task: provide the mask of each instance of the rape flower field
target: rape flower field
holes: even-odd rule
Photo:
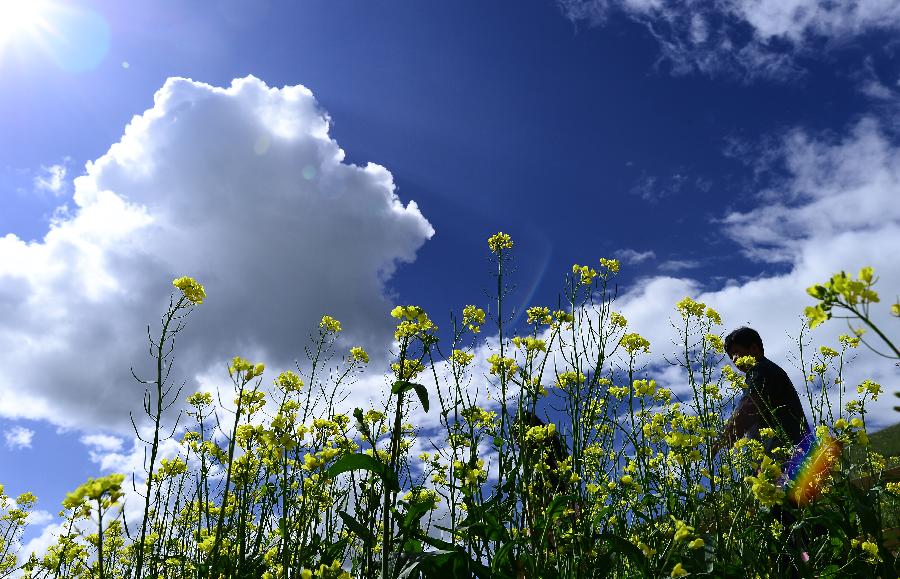
[[[417,305],[397,306],[390,314],[397,320],[392,385],[380,407],[344,409],[340,403],[351,381],[366,371],[370,355],[358,346],[338,352],[341,321],[323,316],[306,365],[265,380],[266,365],[235,356],[228,367],[233,393],[224,403],[205,391],[187,395],[189,425],[178,431],[182,452],[175,458],[157,458],[173,418],[165,412],[183,394],[168,383],[174,339],[206,296],[204,287],[189,277],[178,278],[157,338],[150,341],[158,373],[146,383],[145,409],[155,430],[147,439],[147,478],[138,488],[142,517],[136,522],[123,515],[123,473],[88,480],[62,502],[63,531],[45,555],[20,558],[15,550],[36,499],[30,492],[13,499],[0,492],[0,577],[197,578],[632,577],[898,577],[900,561],[884,530],[900,526],[900,483],[885,478],[889,463],[869,446],[866,428],[867,405],[884,393],[873,380],[850,386],[842,379],[846,354],[861,345],[865,326],[900,358],[900,352],[868,316],[877,299],[874,271],[865,267],[855,279],[843,273],[807,290],[816,303],[805,311],[811,329],[841,311],[862,324],[858,331],[814,349],[808,328],[798,339],[805,379],[797,388],[808,400],[817,437],[834,437],[845,449],[830,474],[816,481],[823,494],[800,507],[789,499],[781,466],[790,454],[779,433],[767,428],[760,434],[775,447],[768,453],[762,441],[744,438],[719,453],[714,452],[732,403],[746,385],[741,369],[756,363],[751,356],[724,365],[723,322],[715,310],[686,296],[675,305],[679,365],[688,393],[684,400],[648,375],[644,358],[654,346],[613,309],[618,260],[601,259],[598,268],[575,264],[564,288],[565,308],[529,307],[525,333],[510,335],[506,278],[514,242],[501,232],[487,240],[496,275],[496,295],[489,308],[467,305],[452,319],[452,343],[441,345],[433,319]],[[441,431],[424,433],[408,422],[412,412],[438,414]],[[482,374],[476,355],[489,321],[496,338]],[[417,441],[427,438],[432,451],[413,456]],[[473,383],[490,394],[476,398]]]

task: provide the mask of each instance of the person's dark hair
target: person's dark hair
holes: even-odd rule
[[[759,333],[751,328],[745,326],[736,329],[726,336],[724,341],[724,345],[726,352],[730,352],[732,347],[736,345],[744,347],[750,347],[753,345],[758,345],[761,352],[764,352],[763,344]]]

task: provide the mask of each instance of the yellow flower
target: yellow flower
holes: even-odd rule
[[[650,342],[635,332],[623,335],[619,343],[624,347],[629,354],[633,354],[637,351],[642,349],[644,353],[649,353]]]
[[[341,324],[339,321],[331,317],[332,316],[324,315],[319,324],[320,328],[324,329],[326,333],[338,333],[342,331]]]
[[[511,249],[513,246],[513,242],[511,238],[507,233],[499,232],[488,238],[488,245],[491,252],[499,254],[506,249]]]
[[[534,306],[527,309],[527,323],[532,324],[540,324],[549,325],[553,320],[548,307]]]
[[[485,320],[485,311],[473,305],[467,305],[463,310],[463,323],[468,329],[474,333],[480,333],[480,326],[484,324]]]
[[[172,281],[173,285],[182,291],[184,295],[184,297],[196,305],[202,304],[203,301],[206,295],[204,287],[191,277],[183,276]]]
[[[705,315],[713,324],[721,325],[722,321],[721,322],[721,317],[718,312],[710,307],[706,308]]]
[[[621,314],[617,312],[610,312],[610,321],[614,326],[618,326],[623,328],[627,326],[627,321],[625,317]]]
[[[838,356],[838,352],[830,347],[822,345],[819,349],[821,353],[824,357],[829,358]]]
[[[212,404],[212,397],[211,393],[207,392],[196,392],[188,397],[187,401],[189,405],[196,407],[206,406]]]
[[[757,361],[755,357],[750,355],[738,357],[734,362],[739,369],[746,371],[756,366]]]
[[[688,575],[688,573],[683,567],[682,563],[677,563],[673,568],[670,574],[670,577],[682,577]]]
[[[890,311],[892,315],[896,317],[900,317],[900,302],[893,304]]]
[[[877,400],[879,395],[882,391],[881,385],[869,379],[865,379],[857,388],[857,392],[860,394],[866,392],[872,395],[873,400]]]
[[[620,268],[620,264],[619,260],[613,259],[600,258],[599,261],[600,265],[605,268],[610,272],[614,273],[618,273]]]
[[[235,356],[228,368],[230,375],[235,376],[238,374],[243,372],[243,377],[245,381],[249,381],[263,373],[266,366],[262,363],[253,364],[239,356]]]
[[[877,562],[881,561],[877,544],[868,540],[866,540],[859,545],[860,549],[866,553],[868,562],[873,564]]]
[[[683,521],[671,517],[675,524],[676,528],[674,536],[674,541],[680,541],[689,537],[693,532],[694,528],[688,525]]]
[[[688,544],[688,548],[696,550],[697,549],[703,548],[705,544],[704,540],[701,538],[696,538]]]
[[[451,361],[456,364],[460,366],[466,366],[474,359],[474,354],[463,351],[462,350],[454,349],[451,355]]]
[[[575,264],[572,269],[573,273],[580,276],[580,283],[583,285],[591,285],[593,281],[598,274],[597,271],[587,266],[582,266]]]
[[[365,350],[361,347],[356,347],[350,348],[350,357],[352,361],[356,362],[360,362],[365,364],[369,363],[369,356]]]
[[[301,378],[291,371],[289,370],[281,373],[274,381],[274,384],[286,392],[295,392],[300,390],[304,384]]]
[[[711,347],[715,352],[720,354],[724,352],[724,343],[720,335],[708,333],[705,336],[706,341],[710,344]]]
[[[99,501],[106,495],[110,505],[116,504],[119,498],[123,496],[121,489],[121,484],[124,479],[124,474],[112,474],[98,479],[89,478],[87,482],[80,486],[73,493],[68,493],[63,502],[64,508],[76,508],[81,506],[87,501]]]
[[[783,490],[777,486],[778,481],[782,475],[781,469],[768,455],[764,455],[762,459],[758,476],[752,476],[746,477],[746,481],[751,483],[751,490],[758,501],[765,506],[772,506],[783,501],[785,494]]]
[[[400,380],[410,380],[426,369],[420,360],[405,359],[403,362],[403,367],[402,371],[399,363],[392,363],[391,366],[392,369]]]
[[[700,317],[704,314],[705,303],[697,302],[689,297],[685,297],[676,304],[676,309],[681,313],[682,317],[686,319],[690,317]]]
[[[820,304],[816,306],[809,306],[804,309],[804,314],[808,320],[809,326],[811,329],[816,327],[827,320],[831,318],[831,313],[824,310]]]
[[[517,366],[514,359],[502,357],[496,354],[492,354],[488,359],[488,361],[491,365],[490,372],[493,375],[500,375],[502,372],[505,376],[516,372]]]
[[[842,418],[841,418],[834,422],[833,427],[834,429],[839,431],[842,430],[846,429],[848,425],[847,421]]]

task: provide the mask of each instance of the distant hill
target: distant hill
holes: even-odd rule
[[[886,457],[891,456],[900,457],[900,423],[894,425],[869,434],[872,449]]]

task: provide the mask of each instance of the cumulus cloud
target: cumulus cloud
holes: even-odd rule
[[[900,5],[892,0],[859,0],[852,2],[827,2],[817,0],[557,0],[563,12],[571,21],[602,25],[612,14],[622,14],[644,25],[659,42],[663,58],[670,62],[675,72],[728,73],[746,77],[764,76],[769,77],[787,76],[797,71],[795,60],[796,54],[809,53],[816,44],[837,45],[873,30],[890,31],[900,29]]]
[[[33,437],[35,433],[34,431],[20,426],[15,426],[5,431],[4,436],[5,442],[8,448],[13,449],[24,449],[31,448]]]
[[[130,120],[121,139],[74,180],[73,208],[57,214],[43,239],[29,244],[10,233],[0,239],[0,346],[7,371],[0,378],[0,415],[45,419],[62,426],[128,431],[130,410],[140,416],[142,389],[130,376],[129,367],[148,378],[147,324],[155,335],[175,277],[190,274],[205,284],[209,297],[193,314],[178,344],[176,372],[193,390],[201,373],[224,379],[224,362],[237,354],[263,358],[270,368],[291,368],[323,314],[328,313],[344,322],[346,345],[364,345],[374,353],[384,351],[392,339],[388,282],[399,264],[413,262],[419,249],[435,232],[413,201],[400,202],[390,171],[372,162],[362,167],[344,162],[344,152],[329,135],[330,119],[305,86],[271,87],[252,76],[220,88],[182,78],[170,78],[155,95],[153,107]],[[93,439],[87,444],[101,447],[108,442]]]

